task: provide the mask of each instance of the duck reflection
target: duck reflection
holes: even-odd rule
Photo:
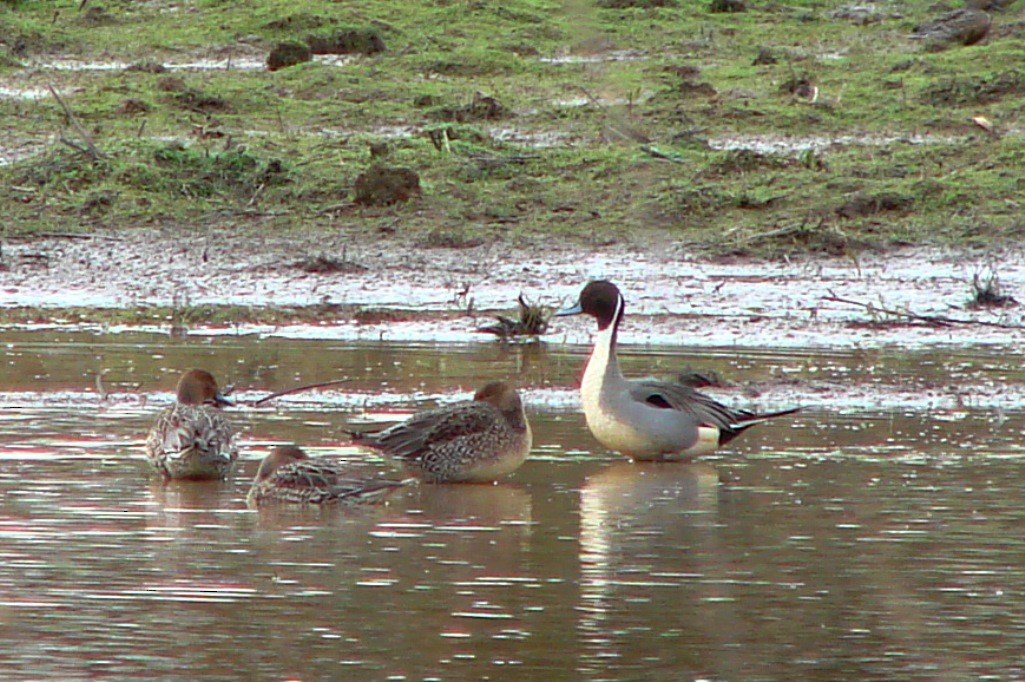
[[[453,536],[452,541],[472,553],[464,556],[517,557],[513,562],[518,564],[520,552],[528,547],[532,530],[531,517],[531,497],[529,491],[514,485],[421,485],[410,493],[406,507],[408,513],[415,514],[418,521],[429,526],[431,532]],[[519,570],[518,565],[509,565],[508,570]]]
[[[153,478],[150,482],[149,491],[158,509],[158,513],[151,517],[148,524],[158,528],[187,528],[202,524],[214,523],[217,513],[238,506],[238,495],[235,484],[229,481],[215,480],[186,482]]]
[[[679,629],[688,626],[701,629],[709,625],[701,620],[700,607],[687,603],[687,597],[696,592],[696,598],[717,598],[716,589],[704,583],[707,575],[720,573],[716,566],[720,564],[716,529],[719,510],[719,476],[713,467],[703,464],[619,463],[588,478],[581,490],[580,552],[581,578],[578,628],[583,649],[584,669],[596,674],[619,661],[665,661],[666,636],[680,636]]]

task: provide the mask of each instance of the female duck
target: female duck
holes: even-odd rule
[[[234,404],[220,392],[213,376],[208,371],[193,369],[186,372],[178,382],[176,403],[161,413],[149,433],[146,443],[147,456],[155,468],[167,478],[195,480],[228,478],[239,454],[235,431],[216,407]]]
[[[492,382],[477,391],[472,401],[419,413],[404,422],[378,432],[369,433],[350,432],[355,442],[379,451],[400,461],[426,482],[491,482],[514,471],[525,461],[532,443],[532,434],[518,392],[505,382]]]
[[[328,505],[332,504],[349,505],[379,502],[396,489],[407,484],[403,481],[355,477],[348,474],[341,462],[325,459],[312,459],[301,449],[295,446],[276,446],[261,463],[246,500],[251,507],[271,502]]]
[[[653,379],[626,379],[621,372],[616,354],[617,330],[624,316],[624,297],[612,282],[601,280],[588,283],[584,288],[576,305],[556,312],[556,316],[587,314],[597,319],[598,333],[581,382],[581,397],[586,421],[591,432],[602,445],[637,460],[685,460],[697,455],[707,454],[731,440],[748,428],[767,419],[792,413],[800,408],[764,414],[732,409],[685,385]]]

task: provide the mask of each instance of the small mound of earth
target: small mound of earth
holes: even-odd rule
[[[340,30],[330,35],[311,35],[306,38],[306,42],[309,46],[313,54],[357,54],[370,55],[384,52],[386,48],[383,38],[378,32],[368,29],[359,30],[355,29]]]
[[[732,13],[747,12],[747,7],[746,0],[712,0],[709,5],[709,13]]]
[[[430,113],[433,118],[444,121],[451,121],[462,123],[477,121],[497,120],[506,116],[509,110],[495,98],[477,92],[470,103],[454,107],[442,107]]]
[[[930,22],[917,26],[913,31],[911,37],[925,41],[927,48],[934,51],[941,50],[951,46],[962,45],[972,45],[981,41],[989,32],[991,25],[991,19],[988,13],[976,9],[964,8],[949,12]]]
[[[310,47],[304,43],[293,41],[286,41],[280,43],[273,48],[267,58],[267,67],[269,71],[275,71],[301,63],[312,61],[312,51]]]
[[[122,101],[118,106],[116,110],[119,114],[128,116],[141,114],[149,112],[151,107],[144,101],[136,98],[129,98]]]
[[[420,179],[418,174],[411,169],[400,167],[390,167],[379,164],[375,164],[357,177],[354,189],[356,203],[365,206],[384,206],[407,201],[413,197],[421,195]]]

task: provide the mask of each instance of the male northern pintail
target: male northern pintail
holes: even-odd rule
[[[238,447],[234,429],[216,407],[234,404],[220,392],[213,376],[205,370],[193,369],[184,373],[178,384],[176,403],[162,412],[151,429],[146,442],[146,451],[149,459],[156,469],[168,478],[193,480],[227,478],[238,456]]]
[[[581,385],[581,397],[587,424],[594,436],[602,445],[636,460],[685,460],[697,455],[708,454],[737,436],[751,426],[771,418],[793,413],[800,407],[764,414],[732,409],[684,384],[650,379],[626,379],[622,374],[616,354],[617,331],[624,316],[625,301],[619,289],[610,282],[601,280],[587,283],[574,306],[555,312],[556,316],[587,314],[597,319],[598,329],[594,347],[586,366]]]
[[[337,461],[323,458],[311,458],[301,449],[295,446],[276,446],[262,462],[247,497],[250,506],[256,506],[270,502],[325,505],[330,504],[353,505],[378,502],[396,489],[404,486],[408,482],[376,478],[359,477],[347,471],[345,465]]]
[[[377,450],[400,461],[427,482],[491,482],[514,471],[525,461],[532,443],[532,433],[519,395],[515,389],[503,382],[492,382],[477,391],[472,401],[419,413],[404,422],[378,432],[350,432],[356,442]]]

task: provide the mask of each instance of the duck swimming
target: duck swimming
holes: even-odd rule
[[[749,428],[768,419],[793,413],[797,408],[762,414],[732,409],[687,385],[653,379],[627,379],[622,375],[616,353],[617,331],[624,317],[625,301],[618,287],[609,281],[599,280],[587,283],[575,305],[556,312],[555,316],[586,314],[597,319],[598,333],[581,382],[581,398],[587,425],[597,440],[606,447],[639,461],[686,460],[698,455],[711,453]]]
[[[247,502],[251,507],[273,502],[325,505],[335,504],[344,505],[368,504],[382,501],[388,494],[406,485],[406,481],[359,477],[349,473],[341,462],[322,458],[311,458],[299,447],[288,445],[275,447],[262,461],[247,497]]]
[[[532,443],[532,435],[519,394],[514,388],[503,382],[491,382],[477,391],[472,401],[426,411],[416,414],[406,421],[378,432],[350,432],[355,442],[381,452],[400,461],[425,481],[437,483],[456,482],[491,482],[514,471],[525,461]]]
[[[160,414],[148,435],[145,446],[147,455],[151,463],[165,478],[190,480],[223,479],[228,477],[238,456],[238,446],[234,429],[217,408],[234,403],[220,392],[213,376],[205,370],[191,369],[183,374],[178,383],[176,402]]]

